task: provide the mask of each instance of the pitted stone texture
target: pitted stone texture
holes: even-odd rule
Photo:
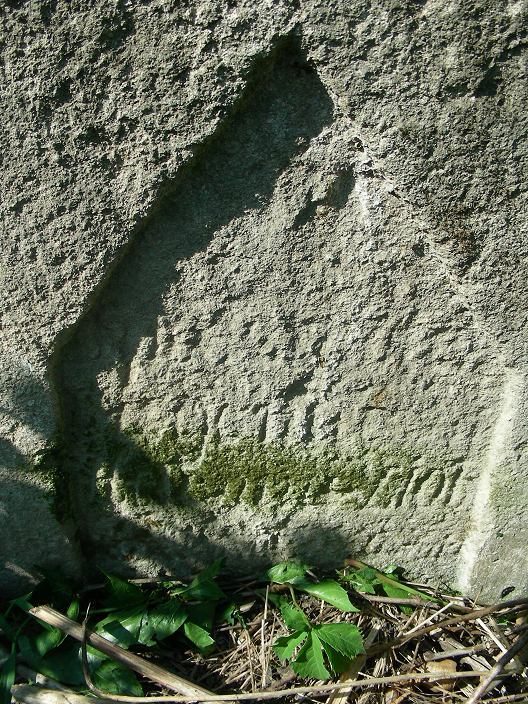
[[[17,537],[6,551],[3,581],[8,592],[34,563],[67,563],[72,571],[89,558],[117,569],[184,571],[225,551],[241,566],[296,556],[331,563],[352,551],[377,565],[398,561],[417,576],[439,578],[496,597],[507,574],[518,591],[527,591],[522,544],[527,531],[525,429],[526,291],[526,18],[523,3],[381,2],[226,3],[98,2],[89,10],[59,1],[5,4],[2,10],[3,189],[1,462],[10,490],[2,492],[2,534],[22,535],[30,514],[36,523],[33,555]],[[286,493],[279,506],[264,492],[255,506],[217,496],[202,505],[188,493],[210,442],[230,445],[245,437],[302,449],[316,457],[329,452],[407,453],[408,470],[393,462],[377,489],[359,501],[333,483],[316,499]],[[141,454],[132,495],[122,484],[126,451],[136,452],[129,428],[139,428],[152,447],[170,430],[198,429],[205,435],[201,457],[186,455],[175,464]],[[52,473],[63,503],[50,493],[50,473],[29,469],[56,439],[66,452],[58,469],[72,473],[72,505],[65,505],[64,474]]]

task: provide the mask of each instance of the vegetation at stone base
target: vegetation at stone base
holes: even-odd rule
[[[307,565],[290,563],[279,565],[269,570],[266,575],[271,581],[280,584],[288,584],[293,605],[283,596],[271,596],[273,603],[279,607],[285,623],[293,632],[287,636],[278,638],[272,648],[281,660],[290,660],[296,648],[300,648],[295,659],[291,663],[293,671],[301,677],[324,680],[330,677],[330,673],[325,666],[324,655],[332,671],[336,674],[341,674],[348,669],[353,658],[364,651],[361,635],[356,625],[349,622],[313,625],[306,616],[295,598],[294,587],[300,590],[316,596],[346,611],[359,611],[350,602],[346,593],[334,580],[325,580],[315,584],[306,580]]]
[[[29,670],[19,665],[22,658],[36,670],[83,690],[78,644],[70,644],[61,631],[47,625],[46,619],[68,631],[72,625],[64,613],[81,620],[90,600],[94,607],[95,629],[99,635],[122,646],[105,648],[114,661],[88,646],[89,665],[96,686],[111,693],[159,693],[159,684],[197,687],[214,695],[235,689],[230,698],[280,697],[282,701],[302,693],[324,694],[321,680],[341,671],[340,681],[348,687],[343,699],[360,687],[355,701],[371,697],[404,703],[478,701],[484,690],[498,689],[502,697],[485,698],[484,702],[528,701],[528,679],[525,665],[528,659],[528,597],[482,607],[473,600],[424,585],[404,583],[394,565],[382,573],[350,557],[343,572],[317,579],[305,564],[289,562],[274,566],[261,576],[234,578],[220,572],[225,560],[217,561],[187,585],[172,579],[127,581],[105,572],[105,585],[86,585],[79,589],[56,571],[40,570],[45,579],[30,594],[0,606],[0,704],[9,704],[11,682],[27,682]],[[16,689],[19,700],[30,704],[46,693],[42,688],[24,687]],[[35,609],[42,622],[28,613],[33,604],[50,604],[54,609]],[[121,662],[148,675],[140,682]],[[288,684],[302,677],[307,679],[291,689]],[[77,627],[77,637],[83,637],[83,629]],[[412,615],[402,612],[413,606]]]
[[[358,569],[342,576],[342,580],[352,586],[356,590],[360,592],[374,595],[381,590],[388,597],[398,599],[404,599],[408,598],[412,595],[416,595],[425,600],[434,600],[429,596],[407,585],[403,586],[399,581],[398,576],[402,574],[403,570],[396,565],[391,565],[384,570],[384,573],[377,572],[374,568],[367,566],[357,560],[349,559],[345,564],[352,565]],[[411,613],[413,608],[403,605],[399,605],[403,613]]]
[[[81,688],[85,686],[80,645],[70,640],[60,631],[34,619],[28,612],[34,606],[47,604],[74,620],[83,618],[90,600],[92,604],[91,614],[97,617],[93,631],[124,648],[151,652],[193,649],[205,656],[215,649],[214,631],[221,624],[239,624],[247,630],[243,606],[247,600],[248,590],[223,590],[215,580],[226,562],[224,557],[210,566],[187,585],[174,581],[159,581],[148,587],[140,583],[125,580],[101,569],[106,584],[88,588],[80,588],[57,571],[36,567],[44,578],[31,593],[0,606],[0,625],[2,640],[10,642],[11,654],[4,663],[0,680],[0,704],[9,702],[9,691],[14,679],[15,658],[17,653],[36,671],[70,686]],[[361,635],[356,625],[345,620],[326,624],[312,623],[303,612],[296,595],[300,593],[337,608],[343,615],[357,611],[344,587],[353,583],[367,592],[387,591],[387,585],[375,576],[376,572],[369,567],[356,572],[356,576],[339,574],[338,579],[315,580],[307,565],[287,562],[274,566],[254,581],[249,593],[274,605],[291,633],[276,639],[272,649],[280,660],[290,661],[293,671],[301,677],[323,679],[345,671],[358,653],[364,652]],[[142,695],[142,686],[132,671],[88,646],[88,659],[95,684],[108,693]],[[406,596],[414,590],[401,584],[400,593]]]

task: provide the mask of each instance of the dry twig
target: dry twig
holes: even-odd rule
[[[463,678],[479,677],[487,673],[483,672],[464,671],[456,673],[413,673],[377,678],[368,678],[340,683],[325,684],[303,687],[298,687],[274,692],[270,691],[220,695],[212,695],[207,697],[177,696],[158,696],[138,697],[122,695],[106,694],[103,698],[127,704],[136,704],[166,702],[172,702],[176,704],[207,702],[237,702],[279,699],[288,696],[296,696],[302,694],[316,694],[328,692],[338,688],[360,688],[404,682],[422,681],[437,682]],[[85,697],[84,704],[93,703],[93,698]],[[12,689],[16,692],[17,684]]]
[[[87,643],[96,649],[117,661],[124,664],[140,674],[165,687],[179,693],[193,697],[205,697],[209,699],[215,696],[212,692],[197,686],[180,677],[161,668],[151,663],[137,655],[129,652],[81,626],[79,624],[47,606],[40,606],[29,610],[33,616],[66,633],[79,641]]]
[[[491,669],[489,673],[481,683],[475,690],[472,696],[467,700],[466,704],[475,704],[482,696],[486,691],[491,683],[494,681],[504,668],[509,661],[528,644],[528,634],[523,635],[525,636],[519,638],[516,642],[497,662],[495,666]]]

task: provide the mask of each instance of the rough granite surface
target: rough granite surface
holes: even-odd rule
[[[189,574],[224,554],[232,571],[250,570],[288,558],[334,567],[351,554],[380,568],[397,562],[413,577],[434,580],[495,600],[506,586],[528,594],[528,474],[527,315],[528,3],[516,0],[297,0],[92,0],[5,0],[0,7],[1,190],[0,323],[0,591],[17,594],[36,578],[35,565],[58,566],[78,575],[99,565],[126,575]]]

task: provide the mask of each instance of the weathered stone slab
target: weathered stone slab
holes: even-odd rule
[[[0,518],[5,593],[18,589],[36,563],[59,564],[76,573],[100,565],[128,574],[187,573],[225,553],[232,569],[250,570],[280,559],[297,558],[329,566],[351,553],[380,566],[396,561],[418,577],[438,580],[495,598],[506,585],[526,594],[526,536],[528,532],[526,398],[526,16],[522,4],[429,2],[292,4],[218,3],[113,3],[101,1],[88,12],[59,2],[6,5],[3,9],[4,154],[1,432],[2,489]]]

